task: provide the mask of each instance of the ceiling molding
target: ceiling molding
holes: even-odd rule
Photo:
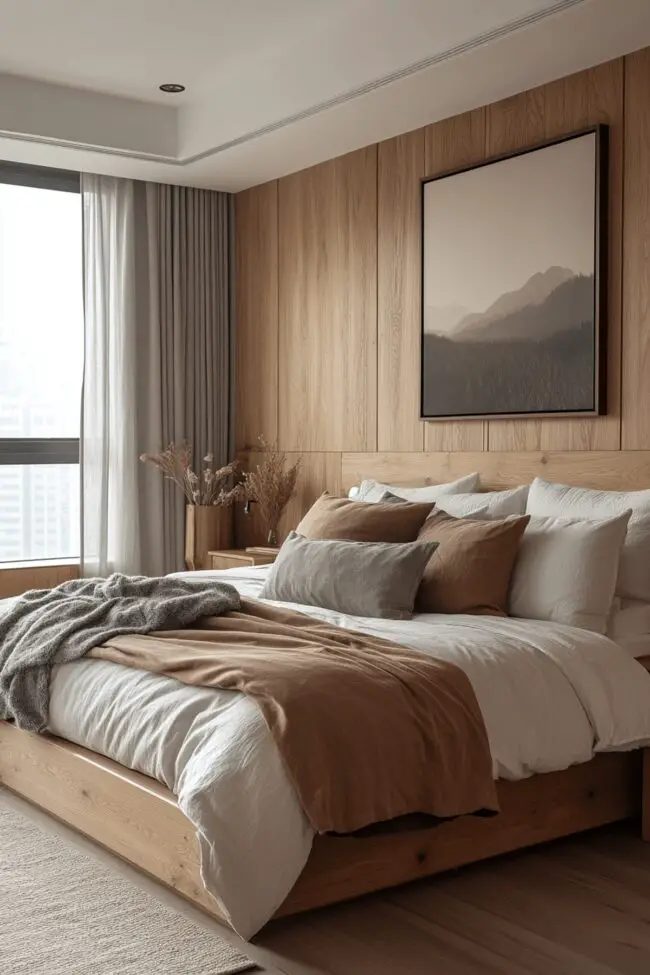
[[[360,86],[318,103],[298,112],[281,118],[203,151],[184,157],[180,157],[115,147],[97,145],[80,141],[60,139],[0,129],[0,138],[15,141],[95,153],[182,168],[236,148],[347,103],[477,49],[582,4],[588,0],[556,0],[547,7],[485,32],[440,53],[424,58]]]
[[[296,123],[313,117],[324,112],[342,105],[387,86],[405,79],[509,35],[571,8],[583,4],[587,0],[556,0],[549,7],[509,22],[497,28],[485,32],[440,53],[422,59],[363,85],[318,103],[308,108],[258,128],[210,149],[197,153],[182,160],[182,165],[198,162],[217,154],[232,149]]]
[[[98,145],[88,142],[60,139],[29,134],[24,134],[0,129],[0,139],[5,139],[22,143],[27,143],[101,154],[113,157],[119,157],[182,167],[191,163],[194,158],[181,159],[171,156],[121,148],[116,148]]]

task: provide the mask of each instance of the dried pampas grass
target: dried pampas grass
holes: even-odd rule
[[[271,444],[259,437],[260,449],[264,451],[264,460],[252,471],[243,474],[246,500],[258,503],[261,516],[265,522],[268,530],[268,544],[273,545],[277,544],[277,535],[280,519],[288,502],[295,492],[297,478],[300,467],[300,458],[288,468],[286,454],[278,449],[276,444]]]
[[[207,506],[214,505],[229,506],[238,501],[247,500],[244,486],[241,482],[232,484],[232,480],[240,474],[241,466],[238,460],[214,470],[214,455],[210,452],[203,458],[204,466],[200,475],[192,468],[192,447],[185,441],[180,444],[171,443],[163,450],[154,454],[142,454],[139,460],[152,464],[160,470],[165,478],[170,480],[182,490],[188,504]]]

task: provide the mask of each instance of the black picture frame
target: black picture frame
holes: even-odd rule
[[[606,414],[608,305],[608,223],[609,183],[609,131],[607,125],[597,125],[561,137],[545,141],[523,149],[489,158],[479,163],[458,168],[421,180],[421,314],[420,337],[420,420],[431,421],[481,419],[597,416]],[[426,385],[431,376],[430,362],[434,362],[436,369],[446,353],[444,343],[439,344],[440,355],[437,359],[431,350],[425,329],[427,309],[425,305],[427,262],[427,223],[426,194],[428,186],[511,160],[541,152],[586,137],[593,138],[594,147],[593,162],[595,169],[593,211],[593,312],[592,348],[580,359],[580,376],[586,380],[586,355],[593,359],[590,402],[579,403],[577,408],[568,408],[560,403],[556,409],[550,402],[542,409],[505,409],[432,411],[428,409]],[[535,355],[543,348],[540,360],[546,362],[553,355],[548,350],[553,340],[551,335],[547,345],[535,345]],[[472,362],[472,369],[461,372],[457,366],[458,381],[468,383],[467,374],[478,374],[478,368]],[[445,365],[445,375],[452,391],[453,370]],[[494,359],[498,359],[498,340],[488,339],[495,351]],[[487,367],[492,373],[490,380],[499,375],[493,363]],[[582,278],[581,293],[585,294],[584,274],[576,274],[576,278]],[[453,393],[456,403],[463,398],[456,388]],[[450,355],[451,360],[460,346],[456,341]],[[586,392],[585,382],[573,385]],[[463,348],[471,358],[471,352],[466,341]],[[575,350],[576,336],[571,334],[570,339]],[[478,360],[480,343],[474,342]],[[526,352],[519,348],[516,355],[525,356]],[[533,391],[543,399],[540,380],[540,390]],[[569,390],[570,383],[565,381],[562,389]],[[581,334],[586,334],[585,325],[583,321]],[[566,392],[564,396],[579,395]],[[492,362],[488,355],[484,361]],[[509,362],[518,361],[511,356]]]

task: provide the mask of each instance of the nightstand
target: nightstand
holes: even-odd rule
[[[210,568],[214,570],[223,570],[233,568],[239,568],[247,566],[256,566],[274,563],[277,552],[240,549],[233,549],[231,550],[221,550],[208,552],[208,556],[210,561]]]

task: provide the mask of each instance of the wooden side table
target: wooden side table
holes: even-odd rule
[[[247,566],[256,566],[274,563],[277,552],[249,550],[243,549],[232,549],[230,550],[220,550],[208,552],[208,557],[210,561],[210,568],[214,570],[223,570],[233,568],[239,568]]]

